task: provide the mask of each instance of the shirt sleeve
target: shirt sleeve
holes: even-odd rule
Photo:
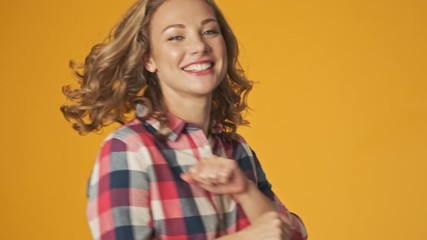
[[[263,170],[261,165],[254,151],[250,148],[242,137],[238,136],[238,141],[237,146],[234,147],[234,157],[238,160],[239,166],[248,178],[256,183],[259,190],[272,201],[276,208],[278,212],[282,214],[292,221],[291,228],[293,232],[293,236],[292,240],[307,240],[307,234],[306,229],[300,217],[293,213],[289,211],[275,194],[272,190],[272,185],[268,181]]]
[[[143,146],[136,144],[129,143],[128,141],[112,137],[105,141],[97,158],[91,174],[88,186],[88,195],[87,216],[91,232],[94,239],[99,240],[136,240],[151,239],[152,231],[152,222],[149,204],[149,180],[146,169],[141,158],[141,152],[144,152]]]
[[[291,220],[291,229],[293,233],[292,236],[292,240],[305,240],[308,238],[306,229],[300,217],[294,213],[290,212],[275,194],[272,190],[272,186],[266,178],[265,174],[257,157],[255,153],[251,150],[253,156],[253,160],[255,167],[257,185],[261,192],[262,192],[271,200],[272,200],[278,212],[285,216]]]

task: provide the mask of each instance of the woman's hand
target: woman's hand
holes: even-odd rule
[[[292,233],[290,220],[276,212],[267,212],[261,216],[255,221],[251,225],[237,233],[220,238],[222,240],[242,239],[249,240],[257,240],[261,239],[272,240],[292,240]]]
[[[251,225],[237,233],[225,236],[219,239],[228,240],[236,239],[255,240],[263,239],[274,240],[291,240],[293,232],[291,226],[291,221],[285,217],[276,212],[274,207],[268,198],[263,195],[257,188],[255,183],[251,182],[240,169],[236,161],[218,156],[214,156],[208,159],[203,159],[191,167],[188,172],[181,174],[181,178],[185,181],[191,184],[195,184],[210,192],[217,194],[228,194],[234,196],[239,203],[241,204],[251,223]]]
[[[203,159],[191,167],[188,172],[181,174],[181,178],[185,181],[191,184],[196,184],[208,191],[217,194],[240,194],[246,191],[248,187],[248,180],[244,174],[240,169],[236,161],[218,156],[214,156],[208,159]]]

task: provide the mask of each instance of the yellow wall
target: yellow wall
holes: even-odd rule
[[[276,191],[292,210],[298,212],[305,221],[312,239],[320,240],[393,239],[427,239],[427,2],[423,0],[343,0],[305,1],[271,0],[267,1],[239,0],[218,0],[238,36],[242,46],[242,61],[250,78],[258,82],[250,99],[253,110],[249,117],[253,127],[240,129],[258,154]],[[1,125],[0,166],[0,239],[50,239],[73,240],[90,238],[84,215],[86,181],[103,135],[78,136],[63,119],[58,109],[64,99],[60,92],[61,86],[74,80],[67,66],[69,59],[83,59],[91,45],[101,40],[132,1],[78,0],[73,1],[39,0],[4,1],[0,2],[0,68],[1,72],[0,93]]]

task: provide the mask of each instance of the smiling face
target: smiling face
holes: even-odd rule
[[[148,71],[157,73],[164,98],[175,101],[197,97],[210,97],[212,92],[224,78],[227,70],[227,61],[226,46],[218,23],[212,8],[203,0],[166,0],[153,14],[150,25],[150,35],[151,51],[149,56],[146,61],[146,67]]]

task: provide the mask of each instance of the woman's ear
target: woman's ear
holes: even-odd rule
[[[152,57],[150,56],[152,55],[146,55],[144,58],[144,66],[146,70],[152,73],[154,73],[158,70],[157,69],[156,65]]]

